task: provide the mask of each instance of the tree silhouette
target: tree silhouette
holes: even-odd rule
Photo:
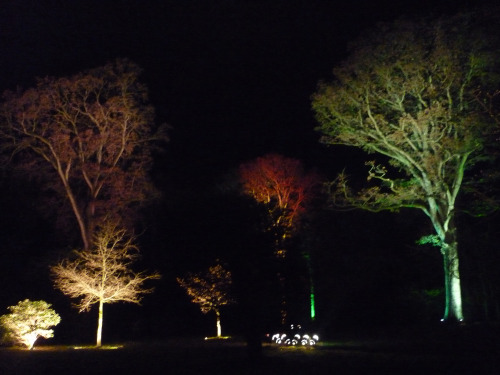
[[[330,185],[332,201],[338,206],[356,207],[373,211],[418,208],[429,218],[435,233],[422,239],[439,247],[443,256],[446,301],[443,319],[463,320],[458,248],[455,218],[457,198],[462,186],[466,169],[474,164],[476,156],[484,156],[483,146],[490,122],[479,114],[483,111],[475,105],[474,94],[476,89],[487,81],[488,64],[483,43],[473,43],[463,34],[467,28],[466,18],[457,17],[447,22],[441,20],[431,23],[418,23],[400,22],[373,33],[368,37],[359,41],[349,58],[334,70],[335,80],[328,84],[321,84],[313,99],[313,108],[320,125],[317,129],[323,133],[322,142],[328,144],[340,144],[361,148],[371,154],[380,154],[392,168],[373,160],[368,162],[368,180],[377,183],[354,194],[349,187],[347,176],[343,173]]]
[[[88,249],[91,244],[94,229],[104,218],[125,220],[133,218],[138,206],[156,194],[147,173],[151,166],[151,147],[154,139],[166,139],[162,131],[153,134],[153,107],[148,105],[146,88],[138,80],[140,69],[128,60],[118,60],[113,63],[77,74],[68,78],[50,78],[40,79],[36,87],[22,92],[8,92],[4,94],[5,100],[1,106],[1,119],[0,136],[18,170],[24,170],[29,176],[38,178],[44,182],[45,189],[55,194],[54,206],[64,198],[77,222],[84,248]]]
[[[144,283],[148,280],[161,278],[159,273],[134,272],[131,268],[131,264],[138,258],[138,250],[133,237],[127,236],[126,231],[107,221],[95,235],[92,249],[87,250],[75,251],[75,260],[66,259],[51,268],[55,287],[70,297],[80,299],[76,306],[80,312],[89,310],[97,302],[99,306],[98,325],[96,339],[96,346],[102,346],[103,307],[105,303],[128,302],[139,304],[144,294],[151,293],[153,289],[144,287]]]

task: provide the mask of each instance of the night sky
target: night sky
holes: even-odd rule
[[[146,214],[143,239],[144,266],[158,269],[164,276],[158,287],[158,293],[146,297],[143,307],[109,307],[110,314],[121,312],[123,326],[133,324],[139,333],[144,325],[151,331],[157,329],[163,334],[177,333],[175,327],[187,324],[206,331],[212,329],[212,318],[201,316],[196,306],[191,306],[173,280],[180,274],[206,264],[214,257],[236,251],[227,242],[237,237],[232,215],[237,211],[231,200],[225,202],[219,193],[239,164],[273,151],[302,160],[308,169],[314,168],[330,178],[343,168],[364,160],[359,152],[319,145],[309,99],[319,81],[330,79],[332,68],[346,55],[348,42],[377,23],[407,17],[453,14],[483,1],[424,1],[354,0],[345,2],[312,0],[304,1],[285,0],[267,1],[235,0],[123,1],[27,1],[9,0],[0,5],[0,91],[34,85],[36,77],[71,75],[121,57],[129,58],[144,69],[142,80],[150,90],[150,101],[156,110],[157,122],[171,125],[170,141],[155,161],[153,176],[164,195],[163,201]],[[344,216],[322,213],[324,218],[316,233],[332,236],[333,228],[339,229],[335,242],[321,247],[331,255],[318,255],[325,267],[324,274],[338,272],[339,279],[325,281],[324,296],[338,295],[333,299],[349,301],[352,295],[349,290],[362,290],[358,282],[373,285],[370,291],[389,300],[399,292],[391,286],[404,278],[414,277],[431,288],[441,283],[441,273],[431,277],[422,276],[420,268],[439,267],[439,253],[413,247],[415,240],[430,229],[418,212],[404,216],[348,213]],[[36,200],[26,193],[37,189],[33,186],[16,187],[2,180],[3,191],[1,221],[2,252],[0,310],[25,298],[42,298],[51,302],[79,326],[95,324],[94,313],[79,315],[69,308],[69,299],[50,289],[47,264],[54,256],[52,226],[36,211]],[[373,267],[383,270],[383,280],[373,278],[376,272],[366,271],[367,277],[361,280],[340,271],[347,264],[350,271]],[[93,327],[88,334],[68,324],[64,327],[68,341],[75,330],[84,339],[93,339]],[[350,313],[325,304],[321,312],[341,317]],[[158,327],[145,324],[147,319],[158,321]],[[366,299],[364,309],[369,309],[373,300]]]

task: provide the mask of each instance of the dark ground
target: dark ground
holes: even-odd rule
[[[76,349],[62,346],[40,346],[31,351],[0,347],[0,375],[29,374],[73,374],[247,374],[429,374],[499,374],[498,358],[500,351],[497,328],[480,326],[455,328],[442,327],[432,330],[412,330],[389,333],[375,337],[346,337],[321,343],[312,348],[295,348],[279,347],[272,344],[264,344],[261,358],[256,360],[248,357],[245,344],[242,340],[232,339],[221,341],[205,341],[201,339],[171,339],[161,342],[144,342],[124,343],[122,348],[114,350]]]

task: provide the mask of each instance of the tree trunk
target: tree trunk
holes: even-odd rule
[[[220,337],[222,336],[221,329],[221,323],[220,312],[217,310],[215,310],[216,314],[216,318],[217,332],[217,337],[221,338]]]
[[[458,247],[455,229],[453,226],[448,232],[446,238],[446,242],[442,245],[441,250],[443,257],[443,261],[445,284],[445,312],[442,320],[447,321],[451,320],[457,322],[463,321],[462,301],[461,290],[459,266]]]
[[[96,342],[96,347],[101,347],[102,343],[102,335],[103,315],[103,306],[104,304],[102,299],[100,299],[99,304],[98,323],[97,333]]]
[[[85,224],[85,220],[82,212],[81,212],[68,180],[60,165],[57,170],[63,184],[65,190],[66,196],[70,202],[71,206],[79,227],[84,249],[87,252],[90,248],[91,238],[90,238],[88,229]]]

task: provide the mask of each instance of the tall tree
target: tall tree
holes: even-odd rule
[[[281,311],[281,324],[286,323],[288,313],[286,293],[286,282],[284,262],[287,255],[287,243],[298,230],[308,207],[315,195],[314,189],[319,185],[319,176],[315,173],[307,173],[299,160],[288,158],[278,154],[268,154],[252,161],[242,164],[239,169],[240,180],[243,192],[265,206],[268,214],[268,227],[275,236],[275,256],[282,261],[281,268],[277,276],[282,290]],[[310,254],[306,254],[305,258],[308,265],[310,280],[310,301],[311,317],[313,320],[315,315],[314,296],[314,286],[312,280],[312,269],[310,265]]]
[[[198,304],[203,314],[205,314],[211,311],[215,311],[216,317],[217,338],[222,337],[221,316],[221,307],[235,302],[230,295],[230,290],[232,282],[231,272],[227,270],[220,264],[213,265],[204,273],[196,273],[198,274],[189,273],[185,278],[177,278],[177,282],[185,289],[187,294],[192,298],[192,302]]]
[[[130,266],[138,257],[138,249],[134,242],[134,238],[127,235],[126,230],[119,228],[110,222],[106,222],[94,236],[93,248],[87,250],[75,251],[75,258],[64,260],[51,268],[55,287],[71,298],[80,298],[79,302],[75,306],[81,311],[87,311],[97,302],[99,306],[96,346],[101,346],[102,341],[103,309],[105,303],[128,302],[139,304],[144,294],[151,293],[153,289],[144,287],[144,283],[148,280],[161,278],[159,273],[134,272]]]
[[[357,43],[350,57],[334,70],[335,81],[320,85],[311,102],[319,124],[318,130],[323,133],[322,142],[328,144],[339,144],[361,148],[367,152],[381,155],[393,169],[375,161],[368,161],[368,179],[376,184],[357,193],[351,191],[345,174],[341,174],[330,186],[333,200],[337,204],[352,206],[374,211],[413,208],[421,210],[429,218],[435,233],[423,239],[439,246],[443,259],[446,301],[443,320],[463,320],[458,246],[455,219],[457,199],[463,183],[466,169],[474,164],[474,158],[484,156],[483,148],[488,121],[482,117],[474,99],[474,90],[488,83],[488,61],[484,42],[470,39],[474,34],[470,27],[469,16],[454,18],[448,22],[441,20],[420,23],[398,22],[390,26],[386,25]]]
[[[36,87],[14,93],[8,92],[4,94],[5,101],[1,105],[0,135],[4,147],[10,150],[10,160],[16,161],[16,167],[42,179],[47,189],[55,193],[59,200],[64,197],[76,219],[85,250],[90,248],[94,229],[105,217],[111,220],[133,218],[136,207],[155,194],[147,173],[151,166],[151,149],[153,140],[166,137],[160,132],[154,134],[153,128],[154,112],[152,107],[147,104],[147,88],[139,82],[140,67],[127,60],[118,60],[113,63],[77,74],[68,78],[50,78],[40,79]]]

